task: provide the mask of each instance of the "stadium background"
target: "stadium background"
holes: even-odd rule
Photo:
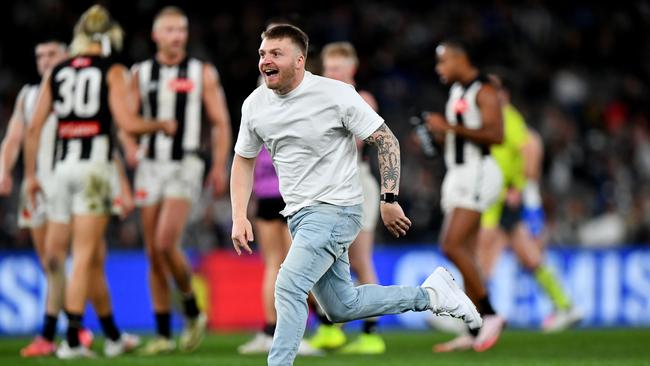
[[[426,273],[408,273],[408,268],[430,268],[441,260],[434,247],[440,225],[439,190],[443,171],[441,158],[426,161],[415,144],[408,118],[425,110],[441,110],[447,94],[434,72],[436,42],[449,35],[461,35],[480,44],[480,63],[488,70],[503,72],[514,84],[514,104],[522,111],[529,124],[541,132],[546,148],[543,191],[547,216],[551,263],[587,314],[586,326],[650,326],[650,135],[648,93],[650,73],[650,1],[617,2],[596,6],[586,2],[563,2],[552,6],[539,1],[488,1],[477,4],[453,1],[413,2],[332,1],[321,3],[286,1],[219,3],[217,13],[211,3],[189,1],[178,3],[188,14],[190,21],[189,53],[217,64],[228,100],[235,137],[238,128],[240,104],[256,84],[258,36],[269,19],[282,17],[304,28],[311,37],[309,69],[318,72],[318,52],[328,41],[349,40],[357,47],[361,62],[358,84],[376,94],[381,112],[401,140],[404,154],[401,199],[415,226],[406,238],[396,241],[380,226],[377,231],[380,277],[383,283],[417,283]],[[228,197],[213,201],[207,194],[193,213],[184,243],[192,252],[211,306],[215,311],[211,325],[226,329],[259,326],[259,258],[236,259],[229,251],[230,214]],[[93,2],[52,0],[29,0],[2,3],[0,17],[0,128],[3,136],[17,93],[25,82],[37,82],[32,46],[39,40],[55,37],[69,42],[75,20]],[[41,319],[44,281],[32,254],[27,233],[16,230],[17,186],[11,198],[0,198],[0,333],[33,333]],[[144,271],[145,265],[137,213],[124,222],[113,222],[107,236],[112,250],[108,266],[117,319],[128,328],[152,329]],[[492,285],[499,288],[495,301],[514,326],[535,327],[549,308],[533,282],[506,256]],[[153,14],[168,2],[151,0],[103,1],[126,31],[125,51],[121,57],[127,65],[151,56],[154,48],[149,38]],[[234,318],[220,306],[241,305],[241,296],[253,296],[250,316],[232,324],[221,323],[214,317]],[[407,318],[386,318],[387,326],[418,327],[424,322]],[[246,286],[233,290],[233,273],[249,273]],[[22,164],[18,162],[14,181],[20,181]]]

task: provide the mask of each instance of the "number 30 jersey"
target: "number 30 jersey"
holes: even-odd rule
[[[116,61],[98,56],[77,56],[63,62],[55,67],[52,72],[51,83],[51,89],[53,100],[54,114],[58,120],[55,158],[57,162],[67,162],[90,161],[104,162],[112,160],[113,140],[111,130],[112,118],[108,101],[107,75],[110,68],[114,65]]]

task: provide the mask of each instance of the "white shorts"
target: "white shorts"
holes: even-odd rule
[[[468,163],[448,169],[443,182],[441,205],[446,214],[455,208],[463,208],[474,211],[483,212],[498,199],[502,190],[503,178],[502,174],[498,166],[492,157],[488,156],[474,163]]]
[[[204,170],[204,163],[197,155],[189,155],[178,161],[164,161],[142,160],[139,164],[135,176],[135,204],[140,207],[154,205],[159,203],[165,198],[176,198],[185,199],[192,203],[197,201],[202,191],[202,185]]]
[[[369,163],[361,162],[358,164],[359,172],[359,177],[361,182],[364,200],[362,206],[363,210],[362,225],[362,231],[373,231],[375,230],[379,215],[380,195],[380,188],[376,179],[372,174]]]
[[[46,190],[47,219],[51,221],[68,224],[72,215],[110,215],[115,194],[116,171],[115,165],[111,162],[78,161],[80,162],[62,162],[57,164],[50,182],[40,182],[43,186],[47,185],[51,186]]]
[[[37,228],[42,226],[47,222],[46,204],[45,197],[49,194],[41,192],[42,193],[37,194],[36,201],[34,206],[30,203],[27,194],[27,188],[26,181],[23,181],[20,192],[18,210],[18,227],[21,229],[28,229]],[[50,178],[39,177],[37,178],[44,192],[50,187],[47,182],[51,180]]]

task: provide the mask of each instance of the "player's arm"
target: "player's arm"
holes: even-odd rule
[[[529,128],[528,130],[526,142],[521,148],[521,152],[524,160],[524,172],[527,180],[539,181],[541,177],[542,164],[544,152],[543,144],[539,135],[535,130]]]
[[[132,96],[128,73],[125,67],[121,65],[115,65],[110,68],[107,76],[107,80],[109,88],[109,97],[108,95],[109,104],[113,117],[119,128],[127,133],[136,135],[163,131],[167,134],[174,135],[177,126],[175,121],[159,121],[155,123],[143,119],[136,113],[130,101]]]
[[[477,129],[472,129],[458,125],[453,126],[448,123],[441,114],[434,113],[428,116],[427,121],[429,128],[436,133],[441,133],[452,132],[473,142],[482,145],[490,145],[503,143],[503,123],[501,107],[496,90],[490,84],[484,84],[479,91],[477,95],[477,102],[481,114],[482,126]]]
[[[250,254],[252,251],[248,243],[254,239],[253,234],[252,227],[247,217],[247,209],[252,190],[254,169],[256,158],[246,158],[236,153],[233,160],[230,183],[231,191],[231,200],[233,225],[231,237],[233,242],[234,248],[239,256],[242,248]]]
[[[230,118],[226,102],[226,97],[217,72],[214,66],[206,64],[203,70],[203,101],[206,109],[206,113],[213,126],[211,133],[212,159],[212,165],[208,178],[213,187],[213,192],[215,196],[219,196],[225,192],[226,188],[226,166],[232,144],[232,136]]]
[[[41,190],[40,184],[36,179],[35,173],[36,165],[36,156],[38,151],[40,138],[43,126],[52,110],[53,98],[50,86],[51,80],[51,72],[48,72],[43,78],[39,89],[39,93],[32,117],[27,129],[24,147],[24,157],[25,179],[27,186],[27,193],[29,198],[32,203],[36,203],[36,193]]]
[[[376,146],[378,152],[378,156],[381,185],[381,194],[392,194],[397,196],[399,192],[399,183],[401,171],[400,154],[399,142],[387,125],[384,123],[364,141],[368,144]],[[405,216],[401,207],[398,202],[390,203],[381,203],[380,208],[382,219],[386,227],[395,237],[404,236],[410,227],[411,223],[409,219]]]
[[[15,165],[25,130],[24,126],[25,124],[23,113],[24,107],[24,93],[22,90],[17,98],[12,115],[9,121],[6,133],[0,148],[0,196],[9,195],[12,189],[12,181],[11,172]]]
[[[118,138],[124,149],[126,162],[127,165],[132,168],[136,166],[138,161],[137,155],[138,145],[135,137],[132,135],[120,129],[117,134]],[[139,71],[137,67],[133,67],[131,73],[131,77],[129,82],[131,95],[130,102],[130,106],[135,113],[138,113],[141,104],[139,85]]]
[[[113,154],[113,158],[116,169],[118,175],[120,188],[120,193],[118,198],[119,204],[121,208],[120,217],[123,219],[127,217],[133,210],[135,206],[132,192],[130,183],[127,175],[124,166],[121,154],[120,155],[116,150]]]

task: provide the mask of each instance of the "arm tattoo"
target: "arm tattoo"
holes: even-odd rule
[[[400,151],[399,142],[390,129],[384,123],[370,136],[364,140],[367,144],[372,145],[377,147],[378,153],[379,166],[382,188],[382,192],[395,192],[399,189],[400,169]]]

